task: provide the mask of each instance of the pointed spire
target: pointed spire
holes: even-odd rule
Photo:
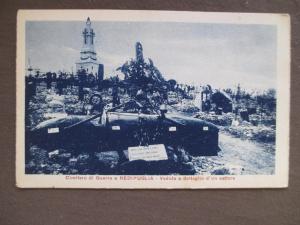
[[[88,16],[86,23],[87,24],[91,24],[90,18]]]

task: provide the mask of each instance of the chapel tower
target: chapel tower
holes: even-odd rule
[[[97,76],[103,77],[103,74],[98,74],[99,68],[99,63],[97,60],[97,54],[94,47],[95,38],[95,34],[93,29],[91,26],[91,22],[89,17],[88,17],[84,28],[82,34],[83,39],[83,43],[82,48],[80,52],[80,58],[78,62],[76,64],[76,71],[85,70],[87,74],[92,74],[97,78],[99,77]],[[102,63],[100,65],[103,67]]]

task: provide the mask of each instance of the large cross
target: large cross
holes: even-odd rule
[[[84,37],[84,42],[86,45],[87,42],[87,40],[86,37],[87,39],[87,35],[88,31],[87,33],[86,28],[83,33]]]
[[[91,44],[94,44],[93,41],[95,34],[92,29],[91,34]]]

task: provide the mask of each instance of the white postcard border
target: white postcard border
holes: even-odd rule
[[[109,10],[19,10],[17,18],[17,37],[16,82],[16,186],[22,188],[112,188],[125,189],[138,188],[142,189],[149,188],[156,189],[165,188],[169,189],[190,188],[283,188],[288,186],[289,154],[290,94],[290,17],[286,14],[223,13],[163,11]],[[140,21],[173,22],[246,24],[268,24],[277,26],[277,107],[276,130],[276,142],[275,175],[243,175],[233,176],[229,175],[209,176],[198,175],[188,176],[177,175],[173,176],[125,176],[119,175],[115,176],[103,175],[31,175],[25,174],[25,140],[24,136],[25,132],[24,122],[25,114],[25,100],[24,91],[25,83],[23,74],[25,70],[25,21],[57,21],[76,20],[81,21],[85,20],[87,16],[99,21]]]

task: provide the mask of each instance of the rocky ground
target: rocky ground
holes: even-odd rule
[[[241,121],[241,118],[236,118],[233,113],[229,113],[221,115],[209,114],[201,112],[195,115],[195,117],[211,122],[219,127],[223,131],[236,137],[243,139],[253,140],[254,141],[264,143],[275,143],[276,130],[275,122],[275,118],[271,118],[270,116],[265,116],[262,118],[257,118],[257,115],[250,115],[250,122],[245,121]]]
[[[199,118],[209,121],[219,126],[220,130],[219,141],[221,150],[218,156],[210,157],[190,157],[182,148],[176,151],[167,145],[168,160],[154,162],[134,161],[136,162],[120,161],[118,153],[114,151],[108,152],[83,152],[77,156],[71,152],[64,149],[52,149],[51,151],[32,145],[27,149],[26,166],[26,172],[34,174],[146,174],[213,174],[217,175],[230,174],[234,175],[245,174],[273,174],[275,166],[275,125],[272,124],[272,118],[265,118],[265,121],[261,120],[257,124],[241,122],[233,123],[235,120],[233,114],[214,115],[212,114],[198,113],[197,107],[188,101],[175,107],[178,111],[195,115]],[[76,87],[65,89],[62,96],[58,96],[54,88],[48,91],[43,84],[38,86],[37,94],[30,103],[28,112],[30,116],[29,119],[28,129],[47,119],[63,116],[67,114],[81,114],[85,104],[89,101],[78,102],[77,91]],[[109,94],[103,92],[104,100],[109,102],[110,98]]]

